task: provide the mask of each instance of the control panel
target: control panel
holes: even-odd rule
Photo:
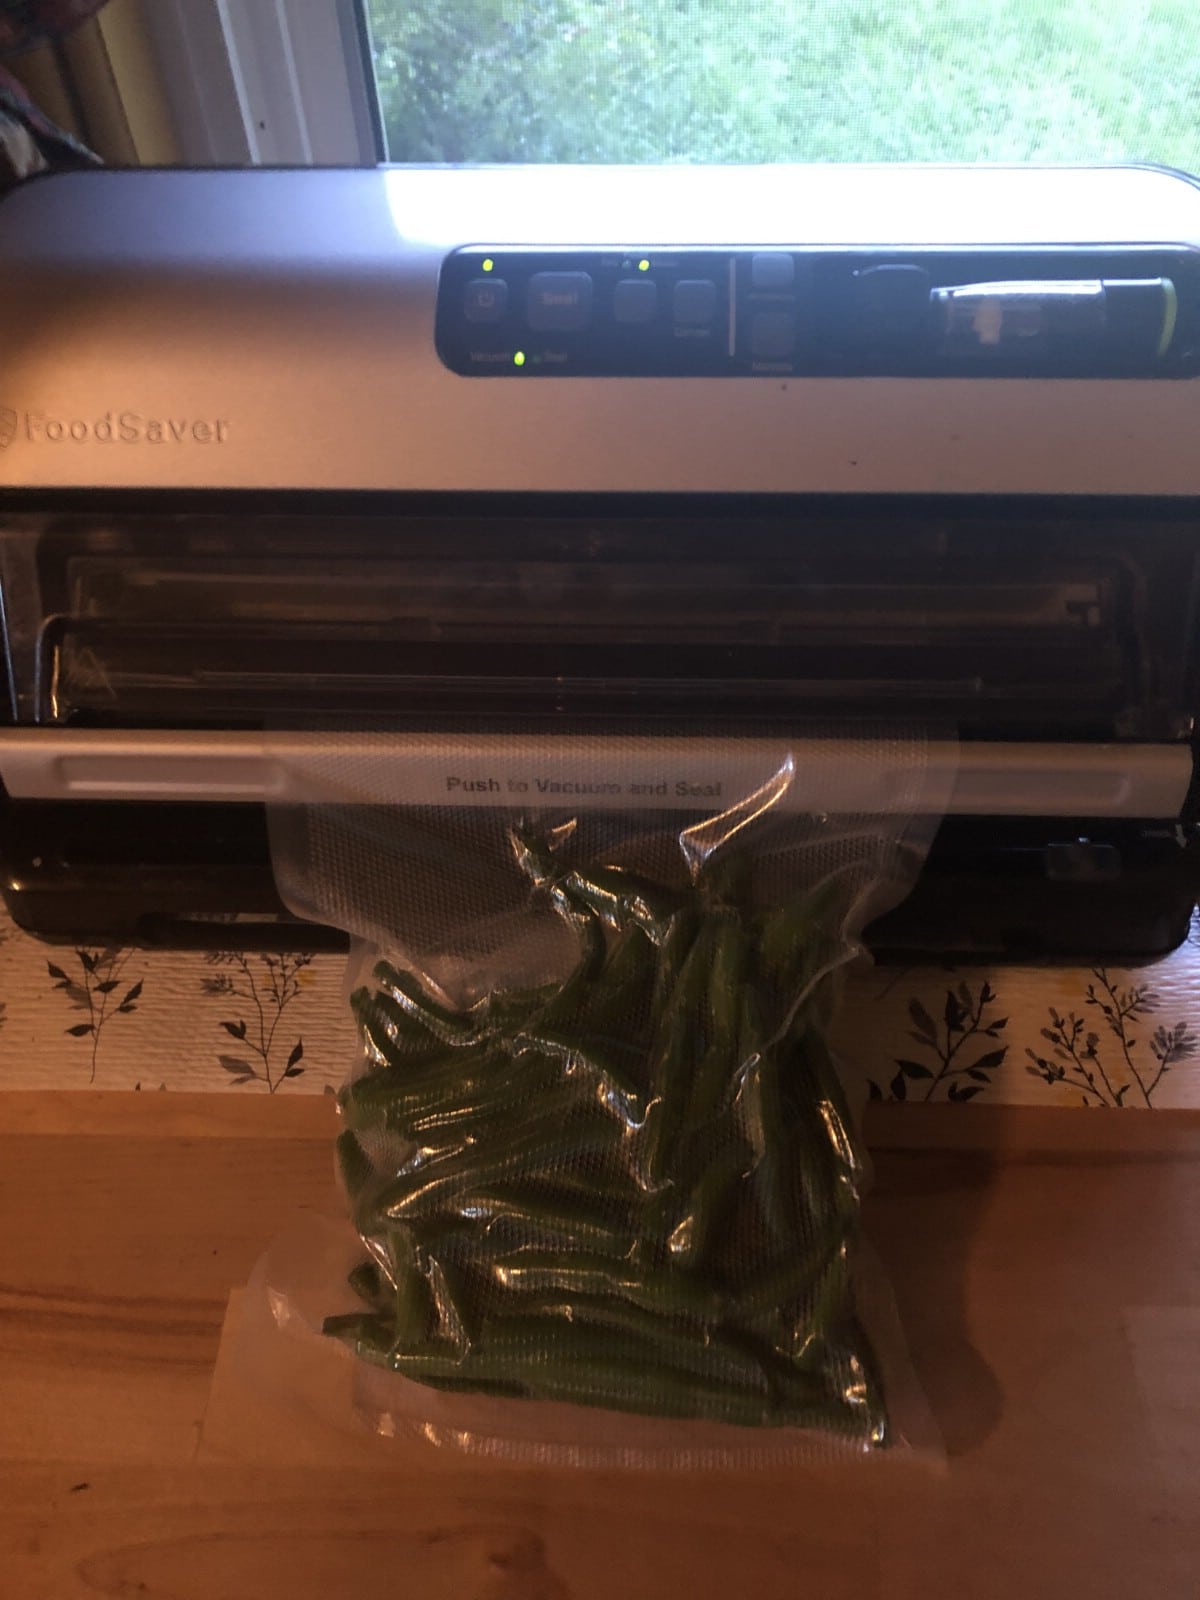
[[[443,262],[438,291],[436,342],[440,359],[454,372],[471,377],[666,376],[1187,377],[1200,371],[1200,254],[1181,247],[928,251],[751,248],[562,250],[470,247],[455,252]]]

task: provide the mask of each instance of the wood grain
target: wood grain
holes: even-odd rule
[[[66,1095],[41,1111],[0,1101],[0,1596],[20,1600],[140,1596],[148,1600],[326,1600],[392,1591],[419,1600],[586,1600],[614,1594],[791,1597],[1196,1598],[1200,1565],[1200,1424],[1193,1334],[1200,1318],[1200,1129],[1172,1114],[1112,1115],[1005,1110],[988,1130],[974,1107],[938,1118],[919,1106],[887,1119],[870,1209],[872,1235],[892,1277],[917,1366],[948,1444],[942,1474],[904,1463],[699,1476],[533,1470],[438,1454],[422,1444],[341,1435],[326,1455],[302,1417],[271,1427],[271,1396],[238,1398],[236,1370],[211,1390],[227,1304],[269,1239],[299,1211],[333,1204],[327,1106],[302,1123],[280,1103],[240,1101],[238,1128],[227,1125],[229,1102],[142,1095],[130,1110]],[[219,1461],[197,1443],[216,1411],[224,1415]]]

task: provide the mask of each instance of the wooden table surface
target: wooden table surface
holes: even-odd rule
[[[327,1452],[213,1382],[229,1302],[272,1237],[302,1211],[334,1208],[329,1101],[79,1094],[0,1096],[0,1595],[5,1600],[140,1596],[147,1600],[331,1600],[388,1593],[423,1600],[583,1600],[610,1595],[714,1597],[1070,1597],[1165,1600],[1200,1595],[1200,1117],[1186,1113],[1092,1113],[1004,1108],[884,1107],[869,1126],[878,1168],[870,1231],[892,1276],[917,1367],[948,1446],[944,1471],[903,1463],[692,1475],[531,1470],[443,1454],[426,1445],[348,1436]],[[206,1429],[223,1406],[223,1437],[206,1449]]]

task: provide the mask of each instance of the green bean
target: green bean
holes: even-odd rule
[[[576,965],[564,983],[526,1023],[526,1030],[552,1029],[558,1026],[569,1027],[588,995],[604,964],[606,947],[603,930],[597,919],[589,914],[577,916],[572,913],[563,913],[573,928],[579,944],[579,955]]]
[[[860,1205],[860,1192],[865,1174],[865,1158],[852,1130],[844,1095],[820,1036],[809,1028],[802,1036],[803,1051],[793,1068],[788,1089],[790,1112],[788,1119],[790,1144],[802,1154],[806,1183],[806,1201],[811,1218],[837,1217],[849,1228],[857,1224]]]
[[[706,1022],[711,1028],[712,1020],[708,1010],[708,1001],[712,967],[717,941],[724,926],[724,920],[709,919],[700,926],[681,965],[676,983],[663,1008],[666,1021],[685,1016],[699,1027],[703,1035]]]
[[[590,1191],[591,1206],[580,1197],[569,1203],[561,1196],[550,1199],[533,1194],[526,1188],[517,1187],[510,1191],[499,1189],[482,1192],[474,1189],[449,1203],[442,1215],[467,1221],[480,1240],[486,1240],[492,1229],[504,1224],[558,1240],[556,1248],[581,1248],[619,1260],[627,1258],[633,1248],[633,1234],[629,1227],[613,1223],[605,1213],[603,1198]]]
[[[641,927],[633,926],[616,940],[601,974],[601,987],[607,995],[648,996],[653,984],[656,969],[658,950],[649,935]]]
[[[442,1336],[461,1352],[467,1350],[477,1336],[482,1320],[465,1275],[447,1259],[426,1254],[423,1273],[437,1326]],[[402,1337],[398,1326],[397,1337]]]
[[[652,1011],[654,1018],[660,1021],[672,1006],[681,974],[701,925],[701,920],[695,905],[685,904],[672,917],[658,948],[658,965],[652,997]]]
[[[390,1069],[368,1073],[346,1085],[337,1098],[348,1126],[356,1128],[380,1127],[407,1133],[415,1118],[432,1117],[453,1107],[508,1093],[533,1072],[528,1063],[519,1063],[482,1045],[462,1052],[454,1058],[433,1060],[418,1072],[402,1075]]]
[[[575,910],[595,916],[607,927],[621,933],[629,924],[627,905],[630,886],[620,873],[594,870],[587,876],[575,870],[567,872],[558,882],[569,903]]]
[[[705,860],[698,877],[698,887],[709,902],[715,905],[728,904],[735,907],[744,907],[750,902],[750,859],[745,853],[735,848],[717,848]]]
[[[629,1122],[640,1122],[644,1114],[645,1091],[633,1076],[642,1062],[642,1054],[617,1032],[607,1034],[596,1032],[581,1018],[573,1024],[566,1018],[547,1019],[538,1018],[530,1020],[521,1036],[521,1042],[557,1059],[564,1068],[592,1073],[600,1082],[601,1088],[621,1101],[621,1113]]]
[[[359,1263],[353,1268],[348,1276],[348,1285],[355,1294],[374,1310],[382,1310],[387,1297],[390,1286],[386,1284],[378,1264],[372,1260]]]
[[[803,1406],[780,1404],[738,1384],[721,1382],[712,1377],[652,1368],[611,1355],[594,1355],[585,1363],[540,1366],[531,1378],[528,1393],[536,1398],[679,1419],[706,1418],[730,1425],[750,1427],[811,1426],[833,1431],[838,1425],[837,1413],[827,1401],[812,1401]]]
[[[652,923],[669,919],[680,898],[659,884],[619,867],[595,865],[585,870],[568,867],[557,859],[545,841],[517,830],[512,836],[518,866],[537,888],[558,888],[573,908],[600,916],[610,927],[621,931],[636,922],[650,932]]]
[[[614,1349],[612,1327],[576,1325],[548,1317],[495,1318],[485,1326],[480,1340],[462,1353],[442,1340],[407,1348],[390,1341],[366,1319],[330,1319],[326,1330],[360,1340],[363,1354],[420,1381],[477,1387],[495,1384],[519,1384],[523,1392],[533,1397],[640,1411],[655,1415],[714,1416],[721,1420],[756,1425],[779,1423],[777,1392],[758,1363],[720,1343],[707,1353],[702,1345],[626,1331],[621,1347]]]
[[[481,1332],[480,1350],[494,1356],[508,1349],[518,1361],[533,1349],[579,1361],[589,1349],[601,1354],[616,1353],[662,1369],[709,1375],[767,1395],[771,1388],[764,1360],[772,1361],[772,1357],[718,1331],[673,1320],[612,1297],[522,1296],[509,1312],[498,1309]]]
[[[834,1394],[842,1431],[847,1435],[876,1447],[892,1442],[882,1386],[868,1341],[854,1318],[846,1317],[838,1335],[829,1339],[820,1352],[819,1365],[807,1368],[792,1360],[783,1364],[777,1375],[771,1372],[782,1401],[787,1404],[787,1391],[797,1376],[819,1376],[824,1379],[827,1394]]]
[[[561,875],[562,870],[547,842],[542,838],[521,829],[515,829],[510,832],[510,840],[518,867],[537,889],[554,884]]]
[[[578,1129],[563,1128],[551,1143],[543,1130],[492,1152],[469,1148],[429,1159],[419,1159],[387,1183],[375,1201],[380,1215],[398,1222],[443,1207],[447,1197],[479,1185],[486,1188],[510,1178],[550,1174],[562,1167],[611,1152],[612,1134],[600,1119],[591,1119]]]
[[[354,1201],[376,1183],[375,1169],[353,1130],[345,1130],[338,1137],[335,1148],[339,1176],[349,1198]]]
[[[352,1219],[361,1234],[368,1232],[376,1213],[377,1198],[384,1181],[379,1174],[355,1131],[346,1128],[338,1137],[335,1146],[337,1171],[348,1201]]]
[[[844,1321],[850,1302],[850,1273],[847,1247],[844,1242],[836,1247],[811,1286],[802,1307],[799,1327],[795,1330],[789,1354],[794,1365],[804,1365],[814,1359],[820,1347],[827,1344],[840,1324]]]
[[[434,1038],[455,1045],[476,1042],[479,1032],[476,1020],[471,1014],[454,1011],[439,1004],[411,974],[399,970],[385,960],[375,966],[373,975],[380,988],[377,1003],[384,1004],[389,998],[401,1013]]]
[[[586,871],[561,864],[543,844],[524,836],[515,845],[519,866],[538,888],[551,890],[561,911],[595,917],[616,933],[639,927],[657,942],[678,906],[680,897],[657,883],[619,867],[591,866]]]
[[[856,1225],[858,1208],[857,1189],[833,1159],[821,1132],[802,1122],[789,1128],[781,1148],[763,1159],[761,1176],[752,1189],[777,1250],[788,1251],[795,1241],[834,1231],[843,1236]],[[771,1198],[778,1195],[781,1211],[771,1210]]]
[[[682,964],[677,981],[665,1009],[650,1066],[650,1102],[647,1109],[643,1162],[647,1183],[653,1188],[669,1176],[673,1152],[684,1128],[689,1088],[694,1072],[706,1049],[704,1008],[716,930],[710,923],[702,925]]]
[[[861,1409],[868,1423],[872,1445],[878,1447],[891,1443],[891,1433],[882,1382],[870,1344],[859,1328],[854,1350],[849,1359],[849,1364],[858,1369],[862,1391]]]
[[[465,1376],[461,1374],[436,1376],[426,1371],[420,1375],[409,1373],[409,1377],[416,1377],[426,1387],[444,1392],[456,1394],[484,1395],[501,1399],[529,1399],[529,1389],[516,1379],[484,1378],[476,1374]]]
[[[360,1354],[368,1355],[372,1350],[389,1354],[394,1342],[390,1325],[386,1317],[378,1312],[353,1312],[324,1317],[321,1330],[325,1335],[341,1339],[357,1347]]]
[[[668,1261],[667,1240],[676,1223],[683,1200],[675,1182],[664,1182],[658,1189],[645,1194],[640,1210],[639,1225],[632,1258],[638,1270],[653,1273],[665,1267]]]
[[[740,1068],[737,1101],[738,1125],[744,1137],[758,1156],[783,1145],[784,1122],[779,1090],[777,1061],[774,1050],[769,1049],[756,1054]]]
[[[674,1019],[670,1034],[651,1064],[652,1082],[640,1143],[639,1179],[647,1192],[654,1192],[671,1181],[673,1155],[683,1129],[682,1100],[690,1071],[702,1048],[701,1036],[695,1020],[682,1015]]]
[[[808,1293],[835,1255],[843,1246],[840,1236],[833,1234],[820,1237],[797,1256],[786,1260],[772,1270],[758,1275],[752,1282],[742,1285],[730,1294],[732,1313],[740,1323],[769,1311],[781,1309],[801,1299]]]
[[[541,1011],[558,992],[559,984],[547,984],[539,987],[516,990],[498,990],[487,996],[483,1024],[489,1034],[502,1038],[519,1033],[529,1018]]]
[[[737,1185],[745,1176],[751,1157],[744,1144],[737,1139],[720,1155],[711,1161],[689,1195],[683,1216],[671,1232],[667,1241],[667,1249],[671,1259],[683,1267],[692,1268],[704,1258],[712,1232],[732,1204]]]
[[[781,995],[794,1000],[806,992],[817,975],[837,954],[841,941],[840,923],[846,904],[846,885],[835,874],[799,900],[770,912],[760,920],[758,939],[758,959],[761,972],[775,983]]]
[[[810,1081],[820,1098],[822,1123],[828,1136],[831,1151],[847,1173],[860,1182],[865,1175],[866,1161],[858,1138],[853,1131],[853,1121],[843,1087],[823,1035],[816,1030],[808,1029],[805,1040]]]
[[[884,1440],[879,1414],[868,1403],[859,1406],[843,1393],[831,1393],[826,1386],[814,1394],[811,1374],[791,1366],[781,1366],[773,1372],[775,1417],[778,1424],[792,1428],[815,1430],[861,1444],[869,1438],[872,1444],[882,1444]],[[878,1438],[872,1437],[878,1427]]]
[[[568,871],[560,880],[561,889],[576,908],[594,913],[613,931],[623,933],[639,927],[658,944],[679,904],[679,897],[657,885],[618,868],[598,867],[584,873],[578,870]]]
[[[499,1285],[515,1291],[538,1294],[557,1291],[570,1295],[615,1295],[651,1311],[718,1322],[725,1306],[725,1298],[696,1278],[682,1271],[642,1274],[629,1267],[622,1269],[609,1259],[585,1252],[542,1252],[527,1250],[496,1258],[493,1268]]]
[[[784,1371],[816,1372],[830,1369],[849,1352],[849,1345],[843,1348],[842,1339],[848,1334],[855,1336],[851,1315],[852,1302],[845,1244],[838,1244],[831,1252],[827,1263],[817,1271],[802,1297],[775,1308],[773,1313],[759,1312],[754,1316],[739,1320],[739,1324],[767,1343],[782,1360]]]
[[[768,1009],[761,985],[755,978],[751,977],[743,984],[740,995],[737,1036],[737,1054],[740,1062],[745,1063],[763,1052],[773,1043],[778,1024],[769,1020]]]
[[[494,1258],[521,1249],[556,1251],[582,1249],[623,1263],[631,1257],[637,1236],[630,1209],[623,1210],[593,1186],[575,1189],[565,1184],[547,1185],[518,1183],[510,1187],[448,1199],[444,1207],[406,1218],[402,1226],[424,1250],[440,1259],[448,1254],[474,1260],[489,1272]]]
[[[394,1102],[386,1122],[423,1147],[499,1144],[518,1133],[529,1133],[536,1127],[552,1138],[564,1119],[580,1111],[579,1087],[564,1079],[554,1063],[539,1059],[502,1058],[461,1082],[446,1081],[436,1093]]]
[[[750,1178],[750,1192],[760,1212],[772,1256],[794,1250],[803,1236],[796,1213],[796,1207],[804,1184],[793,1150],[785,1143],[762,1153],[755,1163]],[[823,1225],[827,1214],[814,1205],[810,1210],[806,1208],[805,1221],[810,1227]]]
[[[382,992],[370,996],[365,989],[359,989],[351,996],[351,1007],[370,1058],[378,1065],[405,1072],[418,1069],[428,1062],[443,1058],[448,1047],[443,1039],[432,1034]]]
[[[679,1418],[704,1417],[744,1426],[778,1425],[788,1419],[783,1409],[776,1410],[772,1398],[734,1383],[722,1383],[712,1377],[647,1367],[640,1360],[624,1360],[607,1350],[591,1352],[582,1360],[569,1353],[578,1338],[578,1330],[573,1330],[563,1349],[518,1365],[510,1351],[487,1357],[472,1353],[460,1363],[449,1357],[381,1349],[377,1343],[363,1341],[358,1347],[364,1358],[379,1360],[401,1374],[431,1384],[476,1389],[502,1384],[510,1394],[513,1382],[520,1382],[522,1394],[530,1398]]]
[[[650,1022],[648,1007],[653,982],[655,949],[647,935],[635,927],[618,940],[604,968],[579,999],[574,1019],[540,1016],[527,1025],[527,1035],[544,1047],[551,1046],[561,1058],[586,1063],[608,1080],[610,1087],[627,1100],[626,1120],[639,1122],[644,1114],[646,1066]]]
[[[714,1043],[707,1047],[694,1072],[686,1119],[687,1127],[696,1130],[728,1109],[726,1104],[734,1088],[740,1055],[731,1053],[725,1043]]]
[[[738,918],[730,914],[713,919],[711,961],[706,989],[706,1011],[709,1037],[715,1041],[725,1043],[731,1056],[736,1051],[742,1016],[742,1000],[750,953],[750,944],[745,930]]]
[[[423,1272],[416,1241],[411,1234],[399,1229],[391,1229],[382,1241],[391,1280],[393,1320],[396,1338],[403,1342],[414,1342],[427,1336],[437,1310],[426,1274]]]

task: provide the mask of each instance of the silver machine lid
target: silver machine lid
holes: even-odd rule
[[[1107,377],[848,375],[768,358],[717,377],[701,369],[596,378],[525,368],[498,383],[453,370],[438,347],[439,290],[457,261],[516,259],[527,297],[537,256],[565,250],[632,266],[712,253],[717,316],[735,344],[734,271],[754,258],[848,252],[914,269],[931,250],[1026,259],[1025,284],[967,281],[936,293],[947,330],[983,329],[1001,301],[1020,325],[1040,258],[1080,259],[1066,314],[1090,315],[1103,298],[1105,259],[1123,259],[1122,283],[1140,293],[1128,262],[1146,255],[1148,282],[1161,285],[1163,252],[1181,264],[1179,317],[1200,318],[1196,282],[1200,189],[1183,176],[1152,168],[678,167],[84,172],[35,181],[0,204],[0,489],[303,490],[692,493],[1194,495],[1200,487],[1200,386],[1180,367]],[[540,315],[558,316],[552,283]],[[773,324],[755,323],[769,356]]]

